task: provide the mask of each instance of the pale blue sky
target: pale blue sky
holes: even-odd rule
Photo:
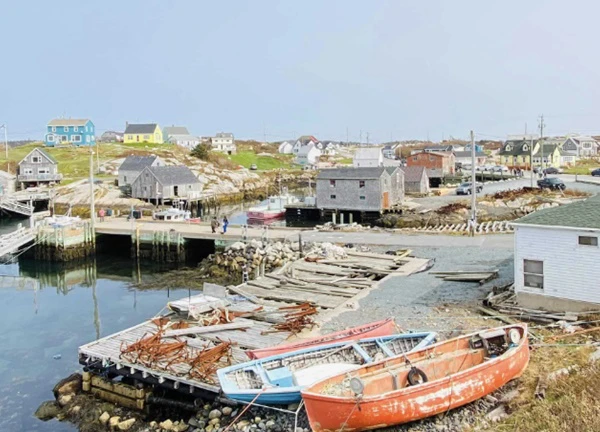
[[[186,125],[194,134],[207,135],[229,130],[239,137],[263,138],[263,127],[269,140],[292,138],[304,133],[332,139],[345,139],[347,127],[352,141],[369,132],[371,142],[415,138],[466,137],[473,128],[480,138],[522,132],[527,121],[530,131],[537,126],[537,115],[545,113],[548,133],[600,132],[598,34],[600,2],[544,0],[510,1],[290,1],[111,0],[95,1],[5,1],[0,12],[1,65],[0,70],[0,121],[8,124],[10,139],[41,138],[47,121],[56,116],[92,118],[98,130],[123,129],[125,121]]]

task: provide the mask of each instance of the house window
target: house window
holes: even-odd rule
[[[81,135],[75,135],[71,136],[71,138],[72,142],[81,142]]]
[[[364,196],[359,196],[360,201],[361,200],[365,200],[367,198]]]
[[[330,199],[336,199],[336,195],[330,195]]]
[[[336,180],[330,180],[330,187],[335,187],[336,185]]]
[[[63,128],[64,132],[68,132],[69,129],[68,126],[66,126]]]
[[[128,135],[128,140],[133,140],[133,136],[132,135]]]
[[[49,168],[39,168],[38,170],[38,174],[49,174],[50,172]]]
[[[74,126],[73,128],[74,132],[78,132],[78,126]]]
[[[418,159],[418,156],[413,156],[413,161],[418,161],[419,157]]]
[[[88,142],[90,142],[90,137],[88,134],[86,137],[86,142],[90,143]]]
[[[54,135],[48,135],[47,140],[49,142],[53,142],[54,140]]]
[[[359,188],[364,188],[365,186],[365,182],[364,180],[360,180],[359,183]]]
[[[149,140],[150,139],[150,135],[144,135],[143,138],[145,140]]]
[[[124,183],[125,182],[127,182],[127,178],[125,175],[123,178]]]
[[[56,127],[52,127],[52,132],[56,132]]]
[[[578,244],[580,245],[591,246],[598,246],[598,237],[592,236],[579,236],[578,240]]]
[[[41,163],[41,157],[37,156],[32,156],[32,163]]]
[[[29,175],[33,174],[33,169],[31,168],[24,168],[23,170],[23,174],[28,175],[29,173]]]
[[[524,259],[524,286],[530,288],[534,288],[543,289],[544,287],[543,280],[544,282],[543,273],[543,261],[530,260]]]

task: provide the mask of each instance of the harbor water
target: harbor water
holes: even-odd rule
[[[43,401],[53,399],[52,389],[58,381],[74,372],[81,371],[77,349],[81,345],[137,324],[159,312],[170,299],[182,298],[188,294],[188,290],[169,287],[159,290],[146,290],[138,288],[140,280],[152,278],[157,269],[150,267],[139,268],[128,258],[100,257],[87,265],[61,266],[31,261],[9,262],[0,265],[0,302],[3,306],[0,323],[0,432],[30,432],[37,431],[60,432],[77,430],[70,423],[53,420],[44,423],[34,417],[34,412]],[[14,230],[17,223],[4,222],[0,229],[0,234]]]

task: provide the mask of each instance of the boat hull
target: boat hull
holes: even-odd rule
[[[377,429],[414,421],[436,415],[472,402],[500,388],[513,379],[519,377],[527,366],[529,359],[529,348],[525,335],[525,342],[495,359],[492,359],[472,368],[440,379],[436,379],[420,385],[362,398],[358,405],[354,397],[340,397],[324,395],[313,392],[310,387],[302,393],[311,427],[314,432],[324,432],[359,431]],[[429,347],[411,353],[405,356],[414,361],[433,351],[436,346],[448,342],[441,342]],[[325,381],[315,386],[326,386]],[[368,369],[373,365],[362,367]]]
[[[304,340],[299,342],[261,349],[245,351],[250,359],[258,359],[271,356],[283,354],[289,352],[307,348],[325,345],[338,342],[342,342],[360,339],[378,337],[391,335],[397,330],[394,322],[392,318],[383,320],[352,328],[322,336]]]
[[[285,216],[285,211],[270,212],[254,211],[248,211],[247,214],[247,218],[251,220],[258,220],[260,221],[276,219],[281,218]]]

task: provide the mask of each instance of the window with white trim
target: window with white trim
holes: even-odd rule
[[[543,261],[531,260],[524,259],[523,264],[524,286],[530,288],[544,289]]]
[[[598,246],[598,237],[592,236],[579,236],[578,239],[578,243],[579,245],[588,246]]]
[[[47,141],[50,142],[54,142],[54,135],[48,135],[47,137]]]
[[[81,142],[82,138],[81,135],[74,135],[72,136],[71,137],[71,141],[74,142]]]
[[[37,156],[32,156],[32,163],[40,163],[42,162],[41,157]]]
[[[78,132],[78,126],[74,126],[73,128],[74,132]]]
[[[50,172],[49,168],[38,168],[38,174],[50,174]]]
[[[53,126],[52,128],[52,132],[56,132],[56,127]]]
[[[64,132],[68,132],[69,130],[68,126],[64,126],[63,128]]]
[[[33,169],[31,168],[24,168],[23,170],[23,174],[28,175],[34,174],[33,173]]]

